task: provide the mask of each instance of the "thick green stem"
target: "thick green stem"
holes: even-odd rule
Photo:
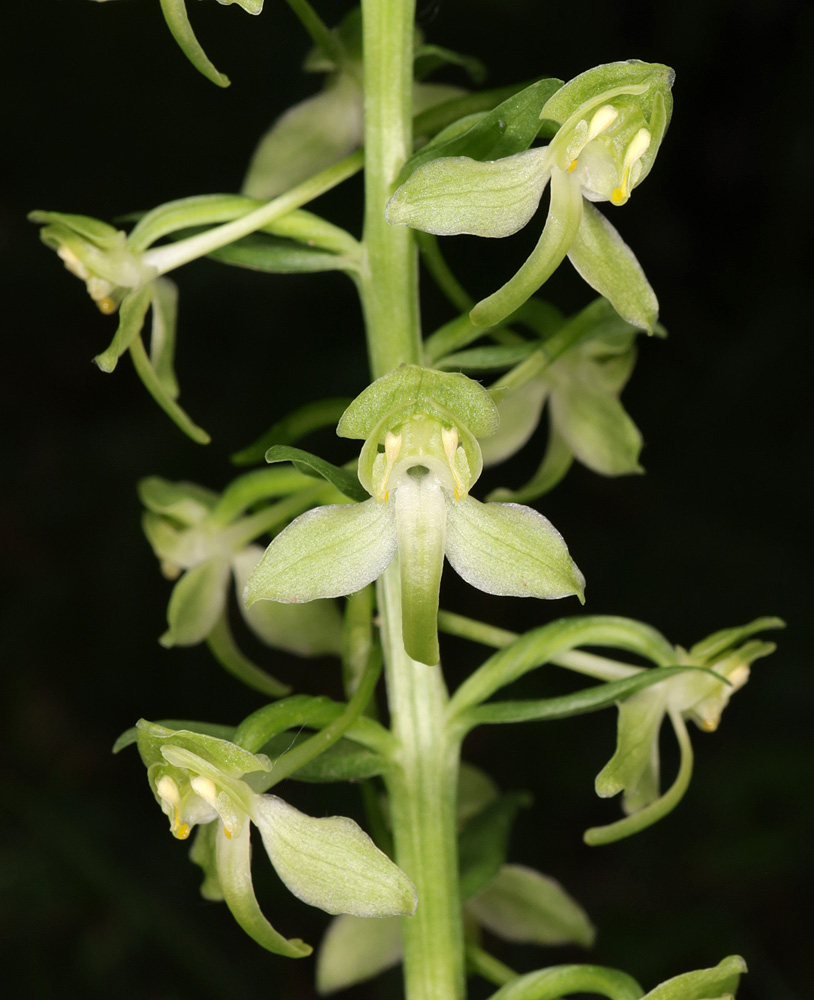
[[[378,602],[392,730],[399,744],[394,766],[386,775],[397,863],[415,882],[419,900],[415,916],[404,919],[404,970],[407,1000],[458,1000],[464,993],[463,937],[458,882],[456,831],[456,809],[459,745],[445,727],[447,695],[440,667],[414,662],[404,651],[401,626],[401,589],[397,559],[378,582]],[[359,277],[372,376],[377,379],[402,363],[419,363],[421,355],[418,308],[416,248],[409,228],[388,226],[383,213],[401,166],[412,151],[411,112],[413,69],[414,0],[363,0],[365,119],[365,212],[363,265]]]
[[[417,886],[418,906],[414,917],[404,919],[404,951],[406,995],[409,1000],[457,1000],[464,992],[463,939],[459,893],[456,833],[456,809],[459,744],[445,729],[447,695],[440,666],[428,666],[413,660],[405,653],[401,635],[400,581],[397,560],[379,580],[379,601],[392,731],[399,743],[393,770],[386,775],[397,861]]]
[[[365,96],[365,195],[364,258],[360,281],[372,374],[376,379],[402,363],[420,363],[416,251],[411,230],[402,226],[390,227],[385,219],[384,211],[400,169],[412,150],[412,106],[414,0],[363,0],[364,82]]]

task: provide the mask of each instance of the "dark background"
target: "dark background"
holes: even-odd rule
[[[188,5],[199,36],[234,85],[221,92],[199,77],[175,48],[154,2],[12,4],[4,14],[0,245],[4,300],[2,557],[9,587],[0,607],[4,697],[0,939],[5,947],[3,982],[20,997],[312,996],[310,964],[269,957],[244,937],[223,907],[200,900],[197,874],[152,801],[135,752],[111,758],[112,740],[141,715],[236,722],[258,705],[199,649],[167,651],[157,646],[169,590],[140,531],[135,481],[151,473],[221,488],[232,474],[226,457],[295,406],[317,395],[355,395],[366,381],[359,312],[351,285],[343,276],[269,278],[201,261],[182,270],[178,366],[185,408],[214,435],[206,450],[187,441],[148,398],[127,360],[109,377],[89,363],[113,331],[23,217],[33,207],[111,218],[188,194],[236,190],[257,136],[285,106],[312,93],[319,82],[297,72],[308,42],[284,3],[269,0],[260,18],[212,3]],[[785,0],[659,4],[543,4],[528,0],[444,0],[419,6],[428,39],[486,60],[494,86],[548,73],[567,79],[594,64],[632,56],[676,67],[674,120],[654,171],[621,214],[612,216],[658,291],[669,340],[645,343],[624,402],[644,433],[647,476],[608,481],[577,468],[540,507],[562,531],[589,582],[587,611],[640,617],[685,646],[722,627],[777,613],[790,625],[775,656],[758,664],[713,737],[693,731],[698,764],[690,792],[673,817],[632,840],[594,850],[581,843],[584,828],[616,817],[616,806],[595,799],[592,779],[614,749],[613,712],[573,722],[482,731],[467,746],[468,756],[510,788],[531,788],[537,801],[519,820],[511,857],[558,877],[586,907],[601,930],[591,961],[625,968],[646,985],[741,952],[752,969],[738,996],[745,1000],[805,1000],[803,946],[810,932],[812,795],[810,592],[810,387],[805,251],[811,229],[810,12]],[[449,241],[450,254],[473,293],[490,292],[523,254],[523,235],[512,242]],[[445,605],[521,629],[576,608],[487,599],[445,581]],[[323,916],[279,893],[258,863],[258,893],[281,931],[318,942]],[[281,657],[270,668],[308,692],[337,691],[336,666]],[[314,814],[358,809],[358,792],[290,786],[284,794]],[[577,951],[516,948],[496,952],[519,969],[583,958]],[[328,216],[356,227],[359,189],[351,183],[320,206]],[[552,298],[575,310],[588,298],[566,266],[550,283]],[[474,666],[477,651],[462,642],[447,657],[452,684]],[[536,674],[525,689],[538,695],[561,690],[554,672]],[[399,994],[395,974],[357,992],[370,998]],[[437,296],[427,293],[426,330],[450,318]],[[350,455],[328,435],[314,443],[335,460]],[[519,484],[537,461],[533,453],[506,476]],[[349,5],[325,1],[319,9],[333,23]],[[667,746],[665,773],[676,766]]]

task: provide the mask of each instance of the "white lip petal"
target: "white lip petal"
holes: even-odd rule
[[[582,598],[584,578],[572,560],[562,537],[546,518],[531,508],[516,504],[480,503],[469,496],[457,502],[447,497],[448,508],[446,555],[456,572],[470,584],[487,593],[505,596],[525,596],[551,599],[574,595]]]
[[[333,505],[316,508],[300,516],[273,540],[247,583],[243,598],[249,606],[260,598],[298,604],[320,598],[343,596],[358,591],[381,575],[394,556],[396,548],[396,533],[392,507],[372,499],[359,504]]]

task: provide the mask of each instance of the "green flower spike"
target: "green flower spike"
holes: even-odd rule
[[[193,859],[206,873],[201,892],[209,899],[224,900],[238,923],[256,942],[271,952],[299,958],[311,953],[311,947],[298,939],[286,939],[272,927],[261,911],[253,890],[250,860],[250,824],[258,827],[267,855],[284,884],[298,898],[331,914],[348,913],[363,917],[385,917],[415,912],[416,891],[407,877],[352,820],[342,817],[310,818],[274,795],[258,793],[271,784],[272,763],[264,754],[254,754],[226,740],[187,730],[174,730],[142,720],[137,725],[139,751],[148,770],[148,781],[163,812],[169,817],[171,834],[184,841],[196,825],[201,826],[193,850]]]
[[[516,274],[497,291],[475,305],[469,316],[477,326],[495,326],[517,309],[550,277],[566,255],[588,284],[612,302],[620,315],[634,325],[652,332],[658,311],[658,302],[637,261],[614,228],[590,203],[608,201],[615,206],[623,206],[651,169],[670,118],[673,74],[669,67],[632,60],[599,66],[578,76],[555,93],[542,108],[540,118],[561,124],[548,147],[530,149],[495,161],[479,162],[464,156],[435,159],[420,166],[396,192],[387,207],[387,220],[440,235],[470,234],[488,237],[509,236],[527,224],[536,210],[544,189],[550,180],[551,198],[547,220],[538,244]]]
[[[495,433],[498,417],[487,391],[464,376],[404,365],[372,384],[347,409],[337,428],[339,436],[364,439],[357,475],[372,499],[358,504],[315,508],[298,518],[272,542],[248,582],[244,596],[249,607],[261,599],[295,603],[356,592],[380,576],[398,552],[402,591],[402,630],[405,649],[412,658],[428,664],[438,663],[437,611],[444,554],[458,574],[478,589],[497,595],[557,598],[575,594],[582,599],[584,581],[557,530],[541,515],[530,508],[512,504],[481,504],[467,494],[483,468],[477,437]]]
[[[172,483],[154,476],[139,483],[139,494],[146,508],[142,526],[167,578],[177,580],[167,608],[168,629],[159,641],[166,647],[195,645],[207,639],[218,660],[245,682],[268,695],[278,696],[289,690],[246,659],[236,648],[228,625],[227,604],[230,582],[234,576],[240,610],[247,626],[266,645],[302,656],[340,653],[343,620],[334,602],[322,600],[306,606],[266,604],[247,610],[240,599],[247,580],[262,556],[262,547],[244,543],[241,520],[224,525],[213,512],[219,497],[213,492],[190,483]]]
[[[635,694],[619,704],[618,738],[616,752],[596,778],[596,792],[602,798],[623,793],[622,806],[628,817],[610,825],[587,830],[585,842],[594,845],[612,842],[645,828],[664,816],[678,804],[688,787],[694,758],[684,719],[690,719],[706,733],[717,729],[723,711],[732,695],[747,682],[753,661],[774,651],[774,643],[750,639],[757,631],[784,626],[779,619],[761,618],[743,627],[724,630],[714,634],[686,651],[676,646],[676,664],[702,667],[723,679],[718,680],[709,673],[689,671]],[[659,755],[659,733],[665,716],[669,716],[679,744],[681,759],[677,779],[665,793],[660,794]]]

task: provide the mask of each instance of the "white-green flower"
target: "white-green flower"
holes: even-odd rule
[[[359,461],[359,479],[372,498],[360,504],[320,507],[303,514],[274,539],[248,582],[244,596],[249,607],[261,599],[285,602],[304,602],[356,592],[380,576],[398,553],[402,590],[402,630],[405,649],[414,659],[434,665],[439,658],[436,622],[444,555],[462,578],[484,592],[500,595],[548,598],[582,595],[585,580],[570,557],[562,537],[544,517],[532,509],[515,504],[482,504],[467,494],[481,472],[482,462],[477,437],[493,433],[498,422],[494,404],[483,388],[465,377],[405,365],[369,386],[348,408],[337,427],[341,436],[365,439]]]
[[[333,601],[319,601],[307,606],[264,604],[247,610],[240,599],[248,578],[264,553],[260,545],[246,544],[242,519],[223,524],[215,511],[218,494],[192,483],[174,483],[152,476],[139,484],[139,494],[147,510],[143,516],[143,529],[161,565],[163,575],[176,581],[167,610],[168,629],[159,641],[166,647],[194,645],[206,640],[224,665],[243,680],[273,697],[285,692],[285,687],[251,664],[234,646],[227,620],[227,604],[232,578],[236,588],[240,610],[247,627],[266,645],[303,656],[340,653],[343,618]]]
[[[587,832],[586,841],[595,844],[610,842],[649,826],[675,807],[688,787],[692,771],[693,757],[685,720],[689,719],[705,732],[716,731],[722,714],[732,695],[748,682],[752,662],[775,651],[775,644],[749,638],[759,631],[784,625],[779,619],[762,618],[743,627],[723,630],[694,645],[689,651],[676,646],[676,664],[703,668],[712,673],[689,671],[647,688],[620,702],[616,752],[596,777],[596,791],[601,798],[622,794],[622,807],[628,818]],[[662,723],[668,716],[679,743],[681,761],[677,778],[667,792],[661,793],[659,739]],[[638,668],[628,667],[604,679],[617,679],[637,672]]]
[[[494,436],[481,442],[486,465],[506,460],[528,441],[538,424],[543,408],[547,407],[549,426],[548,447],[543,465],[530,483],[519,491],[518,499],[530,499],[550,490],[566,472],[573,458],[600,474],[614,476],[642,472],[639,460],[643,437],[618,398],[631,375],[636,357],[635,341],[638,331],[621,319],[604,299],[598,299],[568,323],[586,327],[586,334],[572,347],[554,360],[543,364],[538,374],[499,401],[500,428]]]
[[[352,820],[336,816],[313,819],[274,795],[260,793],[273,764],[264,754],[254,754],[227,740],[187,730],[174,730],[142,720],[138,724],[138,745],[153,793],[170,822],[172,835],[185,841],[197,824],[201,826],[192,857],[203,868],[206,877],[201,891],[210,899],[224,899],[241,927],[265,949],[292,957],[308,955],[312,949],[300,939],[284,939],[265,918],[254,895],[251,871],[250,824],[258,827],[267,855],[284,884],[296,897],[331,914],[347,913],[363,917],[380,917],[413,913],[416,903],[415,889],[407,877]]]
[[[440,235],[470,234],[488,237],[509,236],[527,224],[536,211],[544,189],[550,183],[551,200],[547,220],[538,244],[516,274],[500,289],[477,304],[469,315],[476,326],[494,326],[506,318],[546,281],[567,255],[584,280],[610,301],[625,320],[651,332],[658,313],[658,302],[637,260],[611,224],[590,203],[606,201],[622,206],[650,171],[670,118],[673,72],[666,66],[632,60],[595,67],[564,85],[543,106],[540,117],[561,124],[549,146],[529,149],[495,161],[480,162],[464,156],[439,158],[419,166],[394,195],[387,208],[387,220]]]

